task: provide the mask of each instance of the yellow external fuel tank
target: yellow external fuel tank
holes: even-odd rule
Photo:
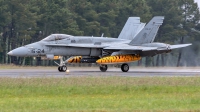
[[[73,56],[75,57],[71,57],[66,61],[69,63],[80,63],[80,62],[82,58],[82,56]]]
[[[96,63],[101,64],[110,64],[121,63],[125,63],[130,62],[137,61],[141,59],[141,56],[137,55],[133,55],[127,54],[129,55],[121,55],[109,56],[101,58],[96,61]]]

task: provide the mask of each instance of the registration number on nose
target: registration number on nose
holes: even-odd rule
[[[31,53],[45,53],[44,49],[33,49],[32,48]]]

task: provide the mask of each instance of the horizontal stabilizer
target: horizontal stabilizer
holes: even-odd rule
[[[170,45],[170,49],[173,49],[185,47],[192,45],[193,44],[179,44],[177,45]]]

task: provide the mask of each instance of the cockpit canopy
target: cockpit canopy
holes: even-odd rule
[[[65,39],[69,39],[69,41],[71,36],[72,38],[72,35],[62,34],[52,34],[47,37],[41,40],[46,41],[53,41]]]

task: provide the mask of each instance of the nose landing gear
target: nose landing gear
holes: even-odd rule
[[[58,64],[58,63],[54,61],[56,65],[57,63],[58,67],[58,71],[61,72],[66,72],[67,68],[67,65],[66,67],[64,60],[63,62],[63,58],[64,57],[60,56],[60,64]]]
[[[63,66],[59,66],[58,69],[59,72],[66,72],[67,68],[64,64]]]

